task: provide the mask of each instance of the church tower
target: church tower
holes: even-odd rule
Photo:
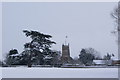
[[[65,40],[65,44],[62,45],[62,54],[61,59],[63,64],[67,63],[71,63],[72,59],[70,56],[70,53],[69,44],[67,45]]]

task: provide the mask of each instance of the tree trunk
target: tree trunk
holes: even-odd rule
[[[120,1],[118,4],[118,58],[120,61]]]
[[[30,54],[28,62],[28,67],[32,67],[32,64],[31,59],[32,55]]]
[[[118,58],[120,61],[120,2],[118,2]],[[118,75],[119,80],[120,80],[120,68],[118,68],[118,74],[119,76]]]

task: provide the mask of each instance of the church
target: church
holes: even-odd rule
[[[67,45],[65,40],[65,44],[62,45],[62,53],[61,60],[62,64],[71,64],[73,60],[70,56],[70,52],[69,43]]]

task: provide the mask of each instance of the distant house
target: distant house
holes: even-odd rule
[[[105,65],[109,66],[113,65],[113,60],[93,60],[93,65]]]
[[[105,60],[93,60],[93,65],[99,66],[100,65],[106,65]]]
[[[112,63],[112,65],[120,65],[120,60],[113,60]]]

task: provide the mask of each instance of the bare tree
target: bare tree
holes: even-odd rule
[[[114,18],[116,23],[115,30],[114,29],[113,33],[117,34],[118,39],[117,37],[118,47],[118,59],[120,59],[120,2],[118,2],[118,6],[113,12],[112,14],[111,12],[112,17]]]

